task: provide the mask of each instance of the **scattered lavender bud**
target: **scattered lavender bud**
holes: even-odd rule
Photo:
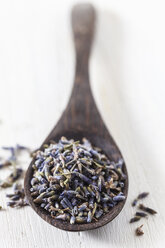
[[[140,216],[136,216],[132,218],[131,217],[130,223],[136,222],[140,220],[142,218]]]
[[[15,183],[13,186],[13,191],[15,191],[11,194],[6,194],[6,197],[10,199],[10,200],[11,201],[7,202],[7,206],[14,208],[18,208],[23,207],[27,205],[28,205],[28,203],[24,193],[24,191],[21,184]]]
[[[148,192],[144,192],[138,195],[137,199],[141,199],[145,198],[150,194]]]
[[[133,207],[137,205],[138,200],[136,198],[132,203],[132,205]]]
[[[142,212],[136,212],[136,214],[134,215],[142,217],[147,217],[148,215],[146,213]]]
[[[137,197],[138,198],[134,199],[133,203],[132,201],[132,206],[136,206],[139,199],[140,200],[146,198],[149,194],[149,192],[142,192],[144,193],[140,193]]]
[[[150,208],[146,207],[142,204],[140,204],[139,206],[139,210],[140,209],[148,213],[153,215],[158,213],[154,210]]]
[[[144,231],[142,229],[143,225],[139,226],[141,227],[136,228],[135,232],[137,236],[140,236],[144,234]]]

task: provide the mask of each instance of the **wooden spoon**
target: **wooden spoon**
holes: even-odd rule
[[[58,142],[61,136],[65,136],[68,138],[72,138],[76,140],[81,140],[84,136],[92,142],[95,146],[100,147],[111,160],[118,161],[122,156],[117,146],[108,131],[99,113],[92,95],[89,83],[88,62],[94,33],[95,15],[95,9],[89,4],[81,4],[74,6],[72,13],[72,24],[76,54],[76,70],[73,90],[67,107],[57,124],[42,144],[40,148],[42,151],[44,143],[49,144],[50,140],[54,140]],[[52,218],[48,212],[34,204],[30,192],[30,183],[33,173],[32,165],[34,161],[32,161],[26,173],[24,186],[25,188],[25,193],[29,203],[39,216],[52,225],[61,229],[69,231],[83,231],[97,228],[102,226],[113,220],[121,211],[126,201],[119,202],[111,211],[100,218],[97,222],[84,224],[77,224],[71,225],[70,223]],[[124,172],[127,176],[125,183],[124,193],[127,198],[128,186],[128,177],[125,164],[124,166]]]

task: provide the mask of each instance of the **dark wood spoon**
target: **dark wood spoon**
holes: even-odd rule
[[[74,85],[68,105],[57,124],[42,144],[40,148],[42,151],[44,143],[49,144],[50,140],[58,141],[62,135],[68,138],[72,138],[76,140],[80,140],[84,137],[90,140],[92,144],[101,148],[110,159],[117,162],[122,156],[117,146],[108,131],[99,113],[92,95],[91,89],[89,83],[88,62],[93,38],[95,21],[95,9],[89,4],[83,4],[74,6],[72,13],[72,25],[74,36],[74,40],[76,52],[76,68]],[[52,218],[48,212],[34,204],[30,192],[30,183],[33,173],[32,165],[34,161],[32,161],[26,173],[24,185],[25,189],[25,193],[29,203],[39,216],[52,225],[58,228],[69,231],[84,231],[97,228],[102,226],[113,220],[121,211],[125,203],[125,201],[120,202],[108,213],[99,219],[97,222],[84,224],[76,224],[72,225],[66,222]],[[128,187],[128,174],[124,163],[124,172],[127,176],[125,183],[124,193],[127,198]]]

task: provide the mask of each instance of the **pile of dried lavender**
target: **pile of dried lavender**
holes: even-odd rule
[[[147,212],[148,213],[152,215],[154,215],[158,213],[155,210],[148,207],[146,207],[142,204],[139,204],[138,209],[142,211],[140,211],[136,212],[134,217],[130,219],[130,223],[136,222],[140,220],[140,219],[144,217],[148,217],[148,216]],[[137,205],[138,201],[143,199],[147,197],[149,194],[148,192],[144,192],[140,194],[139,194],[137,198],[132,202],[132,205],[133,207]],[[137,236],[140,236],[144,234],[143,230],[142,229],[143,225],[140,225],[142,226],[136,228],[135,232]]]
[[[25,198],[24,190],[20,183],[19,184],[17,183],[21,178],[23,175],[23,169],[19,167],[18,166],[18,157],[21,151],[28,151],[29,154],[30,150],[30,149],[24,146],[18,145],[14,146],[16,147],[3,147],[1,148],[9,152],[10,152],[10,156],[6,159],[2,159],[1,157],[2,162],[0,164],[0,169],[9,167],[9,165],[12,169],[12,173],[4,180],[0,182],[0,188],[7,188],[13,186],[13,193],[11,194],[6,194],[6,197],[10,198],[10,202],[7,202],[7,206],[14,207],[22,207],[28,204]]]
[[[45,145],[44,151],[37,151],[35,155],[35,161],[33,165],[34,172],[33,177],[31,180],[31,194],[34,199],[34,203],[38,204],[42,208],[49,212],[53,218],[64,220],[70,222],[70,224],[79,223],[89,223],[98,219],[103,215],[108,212],[120,201],[126,200],[123,193],[124,183],[126,177],[122,170],[123,160],[121,159],[116,163],[109,160],[100,148],[93,147],[87,139],[83,138],[83,145],[79,141],[69,140],[62,136],[58,143],[53,142],[49,146]]]

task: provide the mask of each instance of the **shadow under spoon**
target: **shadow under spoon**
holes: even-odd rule
[[[90,142],[96,146],[101,148],[106,155],[113,161],[117,162],[122,156],[119,149],[106,127],[101,117],[96,105],[90,88],[88,66],[91,47],[94,33],[95,19],[96,14],[92,5],[88,4],[77,4],[72,11],[72,26],[74,37],[74,41],[76,53],[76,64],[74,84],[70,99],[68,104],[60,119],[43,143],[39,149],[44,150],[43,144],[50,144],[50,140],[55,140],[57,143],[61,136],[66,136],[68,139],[72,138],[76,140],[80,140],[84,137],[90,140]],[[30,182],[33,175],[33,170],[32,165],[34,161],[33,160],[29,166],[25,176],[24,186],[25,188],[25,193],[30,205],[40,217],[52,225],[58,228],[69,231],[84,231],[100,227],[112,221],[120,212],[125,204],[125,200],[120,202],[107,213],[95,222],[83,224],[73,224],[52,218],[48,212],[35,204],[31,195],[30,190],[31,187]],[[127,177],[125,181],[125,184],[123,192],[127,199],[128,187],[128,176],[125,163],[123,169],[123,170]]]

